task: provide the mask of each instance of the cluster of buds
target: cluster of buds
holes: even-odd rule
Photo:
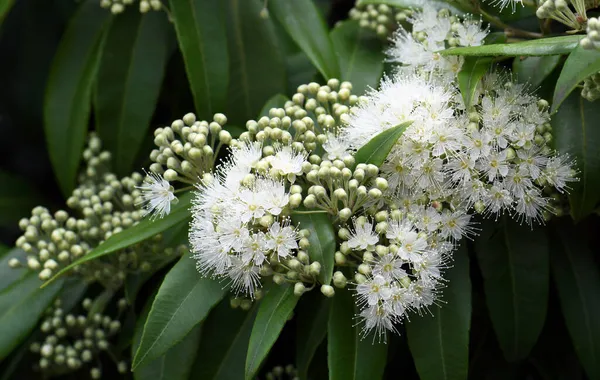
[[[62,309],[60,300],[55,301],[54,305],[47,310],[40,326],[40,331],[43,337],[40,341],[35,342],[30,345],[30,351],[40,357],[36,367],[41,372],[47,376],[63,375],[77,371],[85,367],[90,368],[89,372],[92,379],[99,379],[101,375],[101,368],[94,365],[101,353],[110,349],[110,338],[114,336],[121,330],[121,324],[119,320],[93,311],[93,303],[91,299],[85,299],[82,304],[87,315],[79,315],[68,313]],[[120,373],[126,373],[129,369],[127,363],[123,361],[116,364]],[[120,310],[126,308],[126,302],[123,298],[119,303]]]
[[[586,11],[587,7],[586,0],[544,0],[536,11],[537,18],[546,19],[551,18],[575,30],[582,30],[588,21]]]
[[[383,4],[369,4],[365,5],[357,5],[349,11],[349,18],[353,20],[358,20],[360,27],[374,31],[379,38],[387,39],[397,27],[399,23],[404,23],[412,15],[412,11],[408,9],[403,9]]]
[[[596,73],[585,79],[583,83],[583,88],[581,94],[581,96],[591,102],[596,100],[600,98],[600,73]]]
[[[296,368],[291,364],[284,367],[282,366],[277,366],[273,367],[270,371],[265,374],[265,380],[282,380],[286,379],[295,380],[299,380]]]
[[[111,13],[115,14],[119,14],[124,11],[126,6],[129,6],[133,4],[135,0],[100,0],[100,6],[106,9],[110,9]],[[146,13],[151,10],[157,11],[161,10],[163,6],[161,0],[139,0],[139,9],[140,13]]]
[[[586,32],[588,34],[579,42],[584,49],[593,50],[591,49],[600,50],[600,19],[593,17],[588,20]]]

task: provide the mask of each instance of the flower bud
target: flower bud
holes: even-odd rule
[[[329,285],[322,285],[321,287],[321,291],[323,295],[330,298],[334,296],[335,295],[335,291],[333,287]]]
[[[344,265],[347,261],[346,256],[339,251],[336,251],[334,256],[335,262],[338,265]]]
[[[279,285],[283,284],[285,281],[285,277],[281,274],[277,273],[273,275],[273,282],[274,282]]]
[[[308,273],[314,276],[320,275],[319,274],[321,270],[321,265],[319,262],[315,261],[309,265],[309,268]]]
[[[369,275],[371,272],[371,267],[367,264],[363,263],[358,266],[358,272],[364,275]]]
[[[350,208],[343,208],[343,209],[339,211],[338,215],[341,221],[344,222],[348,220],[352,215],[352,212]],[[342,189],[337,189],[340,190]]]
[[[306,290],[306,289],[305,285],[301,282],[297,282],[294,286],[294,294],[297,296],[301,296]]]

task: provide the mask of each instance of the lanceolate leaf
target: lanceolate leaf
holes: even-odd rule
[[[556,84],[551,111],[555,112],[572,91],[586,78],[596,73],[600,72],[600,54],[596,49],[588,50],[584,49],[580,44],[571,53],[566,60]]]
[[[87,254],[61,270],[52,278],[44,284],[44,286],[75,267],[81,264],[115,252],[122,249],[138,243],[156,235],[185,220],[190,218],[189,209],[193,194],[190,192],[179,197],[178,203],[172,207],[170,214],[160,219],[153,220],[148,217],[132,227],[112,236]]]
[[[579,42],[583,36],[579,35],[573,35],[571,36],[565,36],[546,38],[508,44],[499,44],[465,47],[460,47],[447,49],[440,52],[441,54],[446,55],[477,56],[540,56],[565,54],[569,53],[578,46]]]
[[[228,118],[234,124],[244,125],[247,120],[255,118],[257,114],[266,101],[275,93],[285,92],[287,83],[284,60],[281,52],[278,48],[277,42],[271,18],[264,19],[260,15],[262,2],[242,0],[227,0],[228,28],[228,45],[231,64],[227,109]]]
[[[283,108],[285,104],[289,99],[287,96],[281,94],[277,94],[268,99],[263,106],[259,115],[258,114],[259,118],[263,116],[269,116],[269,110],[272,108]]]
[[[300,48],[305,52],[312,62],[326,79],[339,78],[340,74],[340,68],[330,40],[325,23],[315,6],[311,0],[269,0],[269,6],[274,15],[279,21],[283,27]]]
[[[376,88],[383,72],[383,67],[384,59],[383,48],[380,42],[373,33],[369,33],[367,29],[359,27],[358,22],[351,19],[351,21],[345,21],[335,27],[330,34],[334,49],[337,55],[341,70],[341,77],[338,79],[350,81],[353,86],[353,92],[360,95],[364,94],[369,87]]]
[[[313,357],[318,347],[324,339],[327,333],[327,326],[331,305],[331,299],[324,297],[321,293],[311,292],[303,296],[297,309],[296,354],[296,366],[298,373],[298,377],[302,380],[307,379],[307,373]]]
[[[563,315],[576,352],[589,378],[594,379],[600,378],[600,325],[597,320],[600,313],[600,299],[597,295],[600,291],[600,275],[594,255],[586,245],[585,238],[571,225],[564,223],[559,225],[558,234],[560,241],[552,245],[551,256],[552,269],[562,308]]]
[[[95,94],[95,102],[96,127],[106,149],[113,154],[113,165],[121,176],[131,172],[136,157],[139,152],[139,148],[148,131],[163,80],[166,65],[171,52],[171,26],[164,12],[151,12],[141,15],[137,9],[130,9],[115,19],[108,30],[101,57]]]
[[[23,251],[17,248],[11,249],[7,249],[7,251],[1,254],[0,261],[0,292],[2,292],[13,284],[21,279],[25,276],[29,275],[29,271],[26,265],[26,260],[27,254]],[[19,268],[11,268],[8,263],[13,258],[17,258],[24,265]]]
[[[357,324],[354,316],[357,311],[351,291],[347,289],[336,289],[336,293],[332,300],[332,304],[328,324],[328,363],[330,380],[367,380],[383,378],[387,355],[387,344],[377,341],[377,337],[370,336],[363,337],[361,331],[362,323]]]
[[[517,81],[521,83],[527,83],[534,89],[540,85],[548,75],[550,75],[557,66],[560,61],[561,57],[560,55],[549,55],[551,56],[529,57],[516,57],[513,62],[513,71],[516,75]]]
[[[329,284],[333,274],[334,262],[334,258],[336,246],[335,232],[332,224],[328,216],[323,213],[316,213],[296,214],[292,213],[292,221],[302,229],[307,229],[311,232],[308,238],[310,245],[308,252],[311,261],[318,261],[321,265],[321,270],[318,277],[319,281],[323,284]],[[300,208],[300,212],[309,212]]]
[[[139,347],[133,360],[132,368],[140,367],[161,356],[182,339],[197,325],[202,322],[209,312],[223,297],[227,289],[224,285],[215,280],[204,277],[197,271],[195,261],[185,254],[166,276],[156,296],[146,322]]]
[[[384,162],[390,152],[397,141],[405,131],[412,123],[410,120],[380,133],[371,139],[368,143],[358,150],[355,156],[356,164],[361,163],[372,164],[380,167]]]
[[[469,335],[471,315],[471,286],[469,274],[469,260],[464,241],[460,249],[455,253],[452,267],[447,270],[444,277],[448,280],[448,286],[442,289],[442,297],[443,303],[440,307],[436,305],[430,308],[432,315],[426,313],[422,316],[414,316],[406,325],[408,341],[420,378],[424,380],[450,380],[467,379],[468,372],[469,344]]]
[[[72,18],[62,38],[54,58],[47,83],[44,105],[44,125],[49,154],[59,184],[64,195],[68,196],[73,190],[88,127],[91,91],[96,71],[102,35],[106,25],[111,18],[111,13],[99,11],[97,0],[87,0],[82,3],[78,11]]]
[[[229,80],[229,59],[226,47],[227,43],[224,14],[222,7],[222,0],[170,0],[170,8],[179,44],[184,60],[187,74],[194,100],[196,110],[200,119],[208,119],[218,112],[224,112]]]
[[[592,213],[600,199],[600,128],[598,128],[598,120],[600,120],[600,109],[597,103],[591,103],[584,99],[577,93],[573,93],[567,99],[552,118],[553,134],[555,148],[562,153],[568,153],[575,163],[578,174],[579,182],[570,183],[571,189],[569,195],[571,214],[575,220],[579,220]]]
[[[254,377],[271,348],[277,339],[288,319],[291,315],[295,306],[298,301],[298,297],[294,293],[294,287],[288,283],[284,285],[271,287],[259,304],[257,315],[253,325],[246,359],[245,372],[245,379],[251,379]]]
[[[487,304],[491,319],[497,338],[507,360],[514,361],[525,358],[536,342],[545,320],[548,296],[549,269],[548,244],[544,229],[537,226],[532,230],[528,225],[521,225],[505,217],[503,223],[485,222],[482,227],[482,234],[476,241],[477,256],[483,277]]]
[[[488,57],[467,57],[458,75],[458,82],[461,94],[465,105],[468,109],[472,106],[475,99],[474,98],[477,92],[477,86],[492,64],[492,59]]]

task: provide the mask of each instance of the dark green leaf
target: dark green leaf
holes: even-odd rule
[[[0,258],[0,293],[25,276],[27,276],[29,271],[26,265],[27,258],[27,254],[23,251],[15,247],[14,249],[6,251]],[[17,258],[23,265],[19,268],[11,268],[8,263],[13,258]]]
[[[355,315],[357,311],[353,295],[349,289],[336,289],[336,293],[332,300],[332,305],[328,323],[328,363],[330,380],[361,380],[382,379],[387,359],[387,344],[375,341],[378,337],[367,336],[363,339],[361,331],[362,324],[356,324]]]
[[[132,367],[134,369],[159,357],[180,341],[197,325],[204,319],[209,312],[223,297],[227,291],[226,287],[215,280],[203,277],[197,270],[194,260],[185,254],[166,276],[156,296],[144,327],[140,345],[134,357]]]
[[[272,108],[283,108],[285,104],[290,99],[286,96],[281,94],[276,94],[266,101],[261,110],[259,116],[259,118],[263,116],[269,116],[269,110]]]
[[[300,51],[287,56],[286,59],[286,66],[288,74],[288,85],[287,83],[288,93],[294,93],[300,85],[309,83],[309,82],[314,80],[318,73],[316,69],[311,62],[305,53]]]
[[[573,93],[566,100],[552,119],[553,134],[555,148],[562,153],[568,153],[575,162],[578,173],[579,182],[570,183],[571,188],[569,196],[571,215],[575,220],[579,220],[593,212],[600,199],[600,129],[597,124],[600,119],[600,108],[597,103],[592,103],[585,100],[577,93]]]
[[[302,229],[307,229],[311,232],[308,238],[310,245],[308,252],[311,261],[318,261],[321,265],[321,271],[318,277],[319,281],[323,284],[329,284],[333,274],[334,262],[334,258],[336,247],[336,236],[331,222],[327,215],[323,213],[316,213],[296,214],[292,213],[292,221]],[[300,211],[307,211],[301,208]]]
[[[578,45],[569,55],[564,65],[557,81],[553,98],[551,112],[555,112],[572,91],[586,78],[596,73],[600,72],[600,52],[594,49],[590,50],[586,50],[582,46]]]
[[[552,270],[559,296],[565,321],[576,352],[589,378],[600,379],[600,325],[597,320],[600,313],[600,299],[598,295],[600,291],[600,275],[594,255],[585,244],[585,237],[578,233],[574,227],[566,223],[562,223],[558,229],[558,234],[560,241],[552,245],[551,256]]]
[[[355,156],[356,164],[361,163],[372,164],[380,167],[384,162],[393,147],[404,132],[412,123],[412,121],[408,121],[384,131],[375,136],[366,144],[358,150]]]
[[[483,277],[487,304],[491,319],[497,338],[507,360],[514,361],[527,357],[531,349],[536,342],[545,320],[548,297],[549,267],[548,244],[544,229],[538,226],[532,230],[528,225],[521,225],[507,218],[500,224],[490,221],[485,222],[482,227],[482,234],[476,241],[477,256]]]
[[[471,285],[469,275],[469,259],[464,241],[462,246],[454,255],[454,261],[451,268],[446,271],[445,277],[448,281],[448,286],[443,289],[443,305],[430,307],[431,315],[426,313],[422,316],[414,316],[406,325],[408,341],[420,378],[424,380],[430,379],[434,380],[443,379],[450,380],[467,379],[469,355],[469,335],[471,315]]]
[[[540,56],[566,54],[575,49],[582,37],[581,35],[574,35],[570,36],[565,36],[546,38],[508,44],[499,44],[452,48],[441,51],[441,55],[481,56]]]
[[[268,4],[273,14],[279,21],[290,36],[302,50],[310,59],[314,65],[326,79],[339,78],[340,74],[340,68],[330,40],[325,23],[314,4],[311,0],[270,0]]]
[[[137,273],[129,274],[125,280],[124,286],[124,290],[125,296],[129,304],[132,305],[134,304],[138,293],[144,284],[155,274],[177,258],[179,257],[174,254],[169,256],[168,256],[163,260],[152,265],[152,269],[148,271],[141,271]]]
[[[561,57],[560,55],[552,55],[548,56],[516,57],[513,62],[513,71],[516,75],[517,81],[521,83],[527,83],[534,89],[541,85],[545,78],[552,73],[552,72],[557,66],[560,61]]]
[[[307,379],[307,373],[313,357],[318,347],[325,338],[327,331],[327,326],[331,304],[331,300],[325,297],[319,292],[310,292],[302,297],[301,303],[297,309],[296,354],[296,366],[298,373],[298,377],[302,380]]]
[[[467,57],[458,75],[458,83],[465,106],[469,109],[473,104],[478,84],[489,69],[492,63],[492,59],[487,57]]]
[[[189,192],[179,197],[178,203],[172,207],[170,214],[163,218],[154,220],[147,218],[141,221],[136,225],[117,234],[113,235],[90,252],[76,261],[64,268],[48,281],[44,286],[55,279],[74,268],[76,266],[81,264],[115,252],[122,249],[141,242],[162,232],[190,217],[189,210],[190,205],[193,194]]]
[[[14,0],[4,0],[0,1],[0,27],[2,23],[7,14],[9,13],[14,3]]]
[[[353,93],[360,95],[364,94],[368,88],[377,88],[383,71],[384,62],[385,56],[383,52],[383,46],[373,33],[370,33],[366,28],[362,28],[358,25],[358,21],[343,21],[331,31],[330,36],[335,51],[337,55],[341,70],[341,75],[340,80],[346,80],[351,82],[353,87]]]
[[[228,28],[228,46],[231,63],[227,113],[229,119],[233,124],[244,125],[247,120],[254,118],[268,99],[275,93],[286,92],[286,76],[283,56],[278,48],[277,41],[271,19],[260,17],[262,3],[257,1],[237,0],[227,0]]]
[[[24,180],[7,172],[0,170],[0,204],[0,225],[5,226],[11,226],[17,223],[20,218],[28,216],[32,208],[41,203],[42,196],[28,183]]]
[[[200,119],[212,118],[214,113],[224,111],[227,96],[229,63],[227,48],[227,39],[222,4],[222,0],[170,0],[170,8],[179,44],[184,60],[187,74],[194,100],[196,110]]]
[[[253,325],[246,359],[245,372],[245,378],[250,379],[255,376],[262,362],[265,358],[281,332],[285,324],[292,313],[295,306],[298,301],[298,297],[294,295],[294,287],[288,283],[283,285],[271,287],[259,304],[256,318]]]
[[[97,67],[100,46],[104,29],[111,19],[110,12],[99,10],[97,0],[88,0],[82,3],[76,14],[72,18],[62,38],[54,58],[47,83],[44,105],[44,125],[49,154],[58,182],[64,195],[68,196],[73,190],[88,127],[91,92]]]
[[[96,127],[105,148],[113,154],[113,163],[119,175],[130,174],[139,149],[147,133],[161,87],[167,62],[171,52],[171,27],[164,12],[153,12],[143,15],[136,9],[130,9],[114,20],[108,30],[100,61],[94,102],[96,119]]]

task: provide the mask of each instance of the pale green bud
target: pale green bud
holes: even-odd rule
[[[305,294],[306,289],[305,285],[301,282],[297,282],[294,286],[294,294],[297,296],[301,296],[304,292]]]
[[[329,298],[333,297],[335,295],[335,291],[333,287],[329,285],[323,285],[322,284],[321,289],[322,294]]]
[[[339,251],[336,251],[334,255],[335,263],[338,265],[344,265],[347,261],[346,256]]]

